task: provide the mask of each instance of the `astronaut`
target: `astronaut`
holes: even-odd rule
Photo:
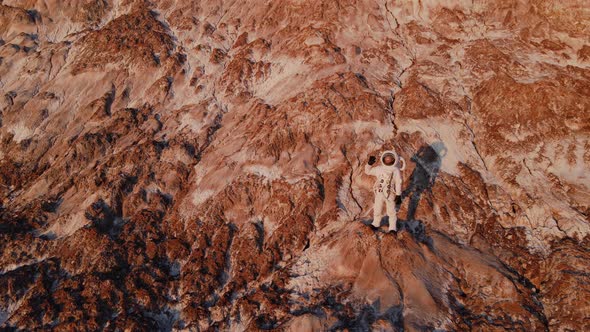
[[[377,178],[373,186],[374,198],[373,221],[372,226],[376,228],[380,227],[380,223],[383,216],[383,205],[385,204],[387,214],[389,217],[389,232],[397,232],[396,202],[401,201],[402,183],[401,171],[405,170],[405,160],[397,155],[395,151],[389,150],[382,153],[380,159],[381,165],[371,167],[376,161],[375,157],[371,156],[364,170],[366,174],[374,176]]]

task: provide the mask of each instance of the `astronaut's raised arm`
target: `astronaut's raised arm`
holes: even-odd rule
[[[375,175],[374,171],[374,167],[372,165],[366,164],[365,163],[364,170],[365,174],[374,176]]]

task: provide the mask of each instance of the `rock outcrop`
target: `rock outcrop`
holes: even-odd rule
[[[584,1],[423,2],[391,1],[173,1],[115,0],[31,1],[2,0],[0,8],[0,328],[11,330],[303,330],[398,331],[465,330],[590,331],[590,236],[590,13]],[[406,160],[398,236],[367,227],[372,205],[372,179],[362,172],[368,157],[386,149],[396,149]]]

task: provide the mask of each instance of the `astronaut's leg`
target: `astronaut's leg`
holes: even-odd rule
[[[389,231],[397,231],[397,220],[395,199],[395,195],[390,195],[386,200],[386,211],[389,218]]]
[[[376,193],[374,194],[375,198],[373,210],[373,220],[372,225],[375,227],[379,227],[383,216],[382,211],[383,213],[384,196],[380,193]]]

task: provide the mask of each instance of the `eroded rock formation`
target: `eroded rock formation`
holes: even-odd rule
[[[0,10],[0,327],[12,330],[267,330],[495,330],[550,331],[589,330],[590,204],[590,13],[584,1],[423,2],[391,1],[204,1],[80,0],[56,2],[2,0]],[[407,160],[398,236],[375,232],[365,225],[372,205],[371,179],[362,172],[368,156],[393,147]]]

